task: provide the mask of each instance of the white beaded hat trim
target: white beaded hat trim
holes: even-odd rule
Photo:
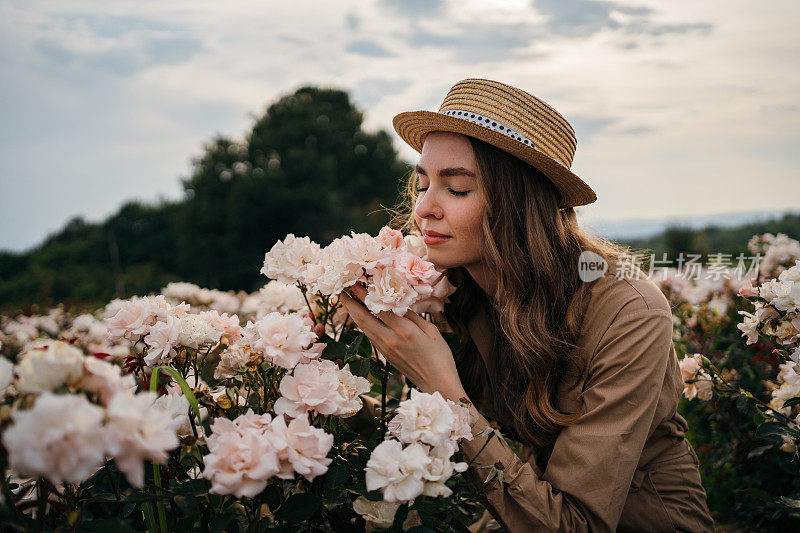
[[[534,143],[511,128],[494,119],[473,112],[461,110],[449,110],[442,112],[442,114],[467,120],[503,134],[528,146],[535,147]]]

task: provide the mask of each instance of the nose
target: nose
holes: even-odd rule
[[[419,196],[415,208],[415,213],[418,218],[425,218],[432,217],[437,219],[441,219],[443,215],[443,211],[438,205],[436,201],[436,194],[431,194],[430,190]]]

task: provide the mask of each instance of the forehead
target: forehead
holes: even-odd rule
[[[440,168],[447,166],[460,166],[471,169],[474,167],[474,154],[471,143],[468,137],[457,133],[434,131],[426,135],[418,166],[428,170],[426,165]]]

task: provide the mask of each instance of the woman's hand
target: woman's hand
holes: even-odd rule
[[[371,341],[373,345],[386,359],[393,366],[409,379],[423,392],[430,393],[438,390],[444,397],[455,401],[466,395],[458,374],[452,352],[436,326],[410,310],[402,317],[390,311],[382,312],[376,317],[361,303],[343,292],[339,298],[351,318]],[[351,289],[355,295],[362,300],[366,295],[366,289],[357,283]]]

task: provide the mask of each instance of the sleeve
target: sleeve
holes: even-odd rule
[[[544,474],[540,478],[530,464],[522,460],[505,444],[495,438],[490,440],[475,462],[478,466],[502,463],[504,482],[502,487],[496,476],[484,489],[483,502],[496,520],[509,532],[550,531],[615,531],[641,454],[651,428],[671,351],[673,324],[669,309],[651,309],[640,300],[624,305],[601,338],[591,358],[582,394],[584,413],[577,423],[562,429],[556,440]],[[462,451],[472,460],[488,437],[477,437],[471,441],[462,441]],[[486,478],[488,470],[473,471],[471,466],[472,481],[480,486]]]

